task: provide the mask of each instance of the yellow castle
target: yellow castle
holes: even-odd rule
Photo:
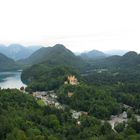
[[[72,75],[70,76],[68,76],[68,80],[69,84],[73,85],[77,85],[78,83],[78,81],[76,77]]]

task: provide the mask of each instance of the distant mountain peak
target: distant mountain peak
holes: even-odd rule
[[[104,52],[94,49],[88,52],[97,52],[102,53]]]
[[[75,56],[73,52],[66,48],[64,45],[60,44],[57,44],[52,47],[49,47],[41,48],[35,52],[29,57],[23,60],[21,60],[21,63],[26,63],[24,64],[32,65],[42,63],[47,63],[49,65],[64,65],[77,66],[81,67],[82,63],[84,66],[84,60],[79,57],[80,56]]]
[[[18,44],[12,44],[8,46],[2,45],[0,45],[0,53],[2,53],[7,56],[15,60],[23,59],[28,57],[35,51],[41,47],[39,47],[35,46],[35,49],[32,45],[32,47],[26,47],[22,45]]]
[[[139,55],[138,54],[138,53],[134,51],[130,51],[126,53],[122,56],[127,57],[131,57]]]
[[[66,48],[63,44],[57,44],[52,47],[56,48],[55,47],[63,48],[67,49]]]
[[[85,59],[98,59],[106,57],[106,54],[98,50],[92,50],[88,52],[86,52],[81,54],[81,57]]]

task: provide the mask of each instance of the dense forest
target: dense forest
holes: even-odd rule
[[[98,118],[93,115],[85,116],[80,117],[79,121],[82,123],[79,126],[76,121],[76,120],[71,118],[71,114],[69,113],[69,109],[63,110],[59,110],[53,107],[45,106],[40,106],[35,98],[28,94],[28,95],[22,93],[17,90],[1,90],[0,93],[0,136],[1,140],[63,140],[119,140],[140,140],[140,123],[135,118],[131,117],[126,127],[125,124],[120,124],[115,127],[116,132],[112,131],[110,124],[106,122],[102,123]],[[97,102],[102,101],[102,95],[93,98],[98,98]],[[114,101],[115,97],[110,98],[110,106]],[[104,108],[99,102],[96,106],[97,107]],[[108,96],[105,93],[104,96]],[[103,110],[101,114],[104,114]]]
[[[23,71],[21,78],[25,83],[29,84],[26,90],[35,91],[37,90],[42,91],[58,89],[61,85],[63,85],[65,80],[66,80],[69,75],[75,75],[80,78],[80,77],[77,71],[73,69],[66,66],[58,66],[48,67],[47,65],[41,64],[39,65],[34,65],[30,68]]]

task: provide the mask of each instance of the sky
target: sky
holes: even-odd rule
[[[0,0],[0,44],[8,45],[12,43],[19,43],[23,45],[39,45],[50,46],[54,45],[58,43],[63,44],[69,49],[76,52],[79,52],[96,49],[104,51],[109,50],[119,50],[117,49],[126,50],[132,50],[140,52],[140,0]]]

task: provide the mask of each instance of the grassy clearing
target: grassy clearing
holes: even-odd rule
[[[45,105],[44,101],[40,99],[41,100],[37,100],[37,103],[41,106],[45,106]]]

